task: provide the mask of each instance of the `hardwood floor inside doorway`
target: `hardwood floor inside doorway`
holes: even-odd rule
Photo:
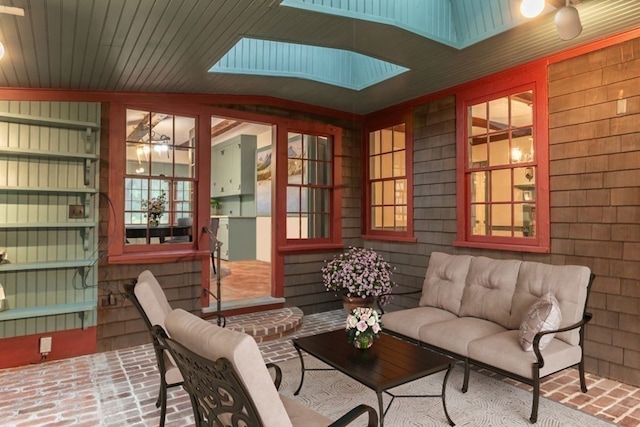
[[[250,261],[221,261],[221,268],[223,272],[221,282],[221,301],[226,302],[252,298],[271,296],[271,264],[263,261],[252,260]],[[216,278],[212,271],[211,282],[211,291],[215,293],[216,289]],[[215,299],[211,296],[210,303],[215,305]]]

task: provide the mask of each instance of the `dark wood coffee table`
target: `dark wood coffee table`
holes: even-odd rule
[[[305,371],[328,369],[306,369],[302,355],[304,351],[376,392],[378,398],[380,425],[383,426],[385,416],[395,397],[441,397],[446,418],[451,427],[455,425],[448,415],[445,398],[447,381],[454,363],[452,359],[382,332],[371,348],[364,350],[357,349],[347,342],[346,333],[343,329],[316,335],[294,339],[293,344],[300,357],[302,373],[299,387],[294,394],[298,396],[303,384]],[[392,388],[438,372],[447,371],[444,377],[441,395],[394,395],[387,390]],[[382,392],[392,397],[387,408],[383,409]]]

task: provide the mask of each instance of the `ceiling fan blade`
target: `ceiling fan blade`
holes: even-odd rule
[[[24,16],[24,10],[23,8],[7,6],[1,6],[0,4],[0,13],[8,14],[18,16]]]

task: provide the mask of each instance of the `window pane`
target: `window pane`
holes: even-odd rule
[[[383,207],[383,228],[386,230],[393,229],[395,226],[395,217],[394,213],[395,209],[394,206],[387,206]]]
[[[471,206],[471,234],[476,235],[480,235],[484,236],[488,235],[488,227],[489,205],[485,204],[475,204]]]
[[[395,211],[395,216],[396,230],[406,230],[407,226],[407,207],[405,206],[396,206]]]
[[[498,205],[492,205],[491,210],[491,235],[496,236],[512,236],[511,208],[511,204],[500,204]]]
[[[150,167],[150,149],[149,144],[126,143],[126,174],[131,175],[135,174],[138,175],[148,176]]]
[[[330,139],[326,137],[317,137],[317,149],[316,158],[321,161],[330,162],[332,159],[332,153],[331,148]]]
[[[482,137],[469,138],[469,156],[470,168],[487,167],[488,155],[487,150],[488,146],[486,137],[482,135]]]
[[[375,132],[370,132],[369,137],[369,151],[370,155],[380,154],[381,152],[381,131],[373,131]]]
[[[393,149],[393,131],[389,128],[381,130],[381,152],[383,153],[387,153],[392,151]]]
[[[397,177],[406,175],[406,171],[405,166],[406,166],[405,151],[396,151],[393,155],[393,176]]]
[[[393,153],[386,153],[388,154],[383,154],[381,157],[381,178],[389,178],[393,176]]]
[[[371,157],[369,162],[370,166],[370,179],[380,179],[381,177],[381,160],[380,156],[376,155]]]
[[[510,96],[511,104],[511,121],[512,127],[532,127],[533,123],[533,105],[532,90],[520,93]]]
[[[383,204],[386,205],[393,205],[395,200],[394,181],[392,180],[388,180],[383,182]]]
[[[534,161],[533,155],[534,153],[533,147],[532,128],[525,128],[514,131],[512,135],[512,140],[511,159],[512,163],[526,163]]]
[[[502,131],[508,129],[509,125],[509,103],[508,98],[504,97],[505,98],[501,98],[489,101],[489,117],[488,130],[489,132]]]
[[[514,201],[520,201],[531,202],[535,200],[535,185],[534,174],[535,168],[531,167],[524,168],[514,168]]]
[[[501,133],[501,134],[490,136],[489,153],[489,165],[492,166],[508,165],[510,162],[510,151],[508,133]]]
[[[183,147],[176,147],[175,170],[175,176],[182,178],[195,178],[195,149],[191,148]]]
[[[395,180],[395,205],[407,205],[407,184],[406,186],[407,180],[405,179],[401,179],[399,180]]]
[[[487,127],[487,103],[482,103],[470,106],[468,110],[469,124],[468,122],[470,136],[480,135],[484,135],[488,132]]]
[[[393,141],[393,150],[395,151],[400,150],[404,150],[406,146],[405,124],[401,124],[393,127],[394,136]]]
[[[383,196],[383,190],[382,192],[383,182],[381,181],[377,181],[372,183],[372,205],[380,205],[382,204]]]
[[[372,229],[381,229],[382,227],[382,207],[378,206],[376,207],[372,207],[371,211],[372,219],[372,226],[371,224]]]
[[[473,203],[480,202],[488,202],[488,191],[487,187],[488,183],[488,172],[475,172],[471,174],[471,200]]]
[[[512,197],[511,190],[511,169],[503,169],[501,170],[497,170],[491,171],[491,202],[510,202]]]

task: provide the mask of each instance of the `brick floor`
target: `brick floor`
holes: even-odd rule
[[[155,406],[158,389],[158,378],[152,345],[143,345],[120,350],[10,369],[0,370],[0,425],[21,427],[80,426],[158,426],[159,411]],[[588,393],[580,392],[578,370],[566,370],[546,378],[541,387],[543,396],[625,427],[640,426],[640,389],[626,384],[588,374],[587,381],[590,389]],[[344,323],[344,311],[335,311],[305,316],[302,325],[290,336],[260,343],[259,345],[266,362],[278,362],[297,356],[290,338],[342,328]],[[169,389],[166,427],[193,426],[193,417],[188,396],[181,388]],[[227,325],[232,327],[247,324],[247,315],[227,318]],[[502,378],[506,382],[528,390],[529,386]],[[480,369],[478,374],[497,375]]]

